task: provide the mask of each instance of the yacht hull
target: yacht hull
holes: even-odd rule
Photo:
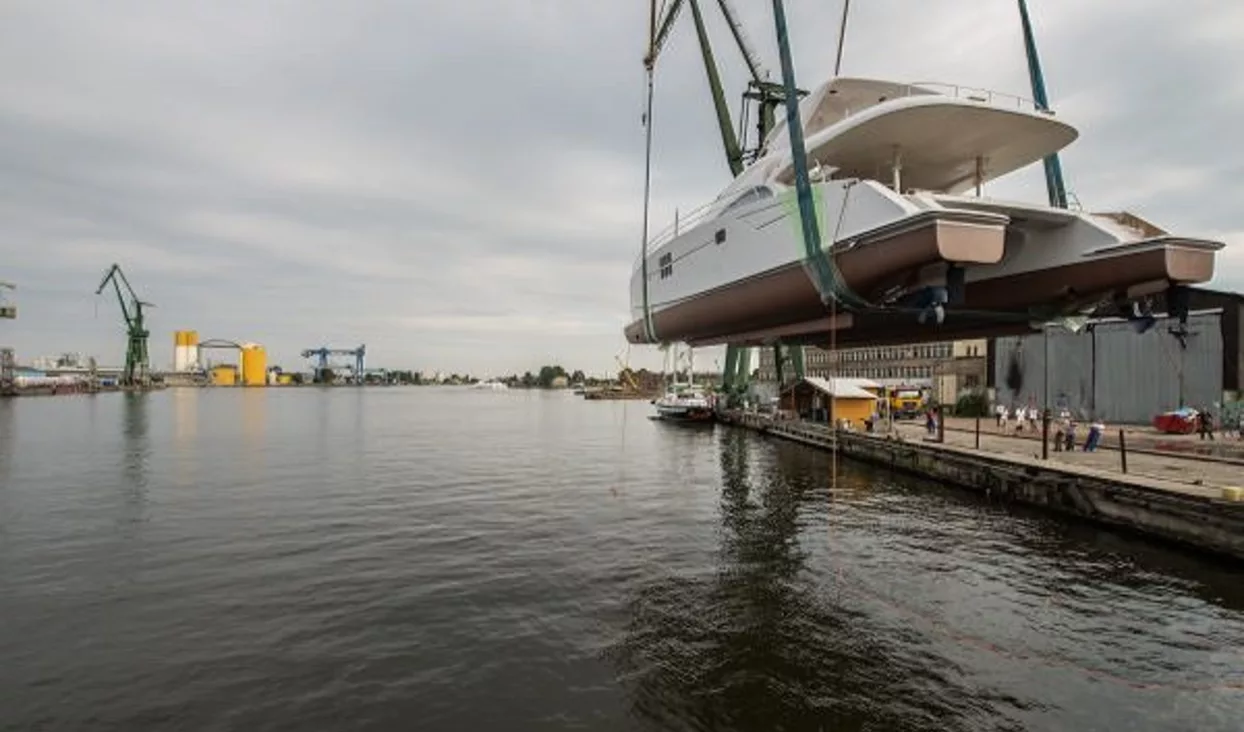
[[[706,407],[667,407],[657,406],[656,418],[665,421],[685,423],[710,423],[714,421],[715,416],[712,410]]]
[[[688,342],[695,346],[729,343],[740,345],[765,345],[777,342],[825,345],[832,341],[839,347],[892,344],[964,338],[994,337],[1028,332],[1032,327],[1027,315],[1030,308],[1066,303],[1070,309],[1087,299],[1131,299],[1161,292],[1171,285],[1204,283],[1213,277],[1215,255],[1220,243],[1167,237],[1108,248],[1063,265],[966,283],[963,304],[947,306],[944,324],[921,324],[908,312],[839,313],[834,319],[823,306],[815,311],[810,305],[784,322],[752,329],[728,328],[714,335],[689,338]],[[807,299],[817,294],[801,268],[794,267],[767,280],[764,291],[752,293],[753,297],[799,289]]]
[[[876,298],[889,289],[916,286],[927,268],[952,263],[997,263],[1003,254],[1006,217],[948,210],[922,213],[878,228],[834,247],[832,256],[847,288],[865,299]],[[826,309],[821,296],[802,261],[796,260],[770,271],[696,295],[656,310],[652,315],[653,337],[649,338],[641,319],[625,327],[626,340],[636,344],[662,342],[723,342],[733,333],[772,328],[825,316]]]

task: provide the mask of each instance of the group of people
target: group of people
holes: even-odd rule
[[[1015,421],[1014,432],[1024,432],[1025,426],[1034,431],[1041,429],[1041,411],[1034,406],[1017,406],[1010,408],[1003,404],[996,404],[995,409],[996,424],[1001,432],[1006,433],[1011,420]],[[1072,418],[1069,410],[1064,407],[1059,412],[1056,424],[1057,428],[1053,442],[1055,451],[1074,451],[1076,442],[1077,424]],[[1089,426],[1082,449],[1086,452],[1094,452],[1100,444],[1105,427],[1101,420],[1093,420]]]
[[[1006,433],[1010,420],[1015,419],[1015,432],[1022,432],[1026,422],[1031,429],[1036,430],[1040,423],[1040,411],[1034,406],[1025,407],[1021,406],[1010,408],[1000,403],[995,406],[995,413],[997,425],[1000,431]]]

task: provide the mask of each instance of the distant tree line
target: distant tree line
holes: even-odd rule
[[[666,375],[646,369],[626,369],[606,378],[593,377],[578,369],[571,371],[558,364],[541,366],[536,372],[527,371],[522,374],[514,374],[494,379],[512,388],[544,389],[567,387],[598,387],[621,384],[627,386],[632,380],[644,390],[657,389],[667,379]],[[467,374],[454,373],[443,377],[438,381],[432,380],[418,372],[404,371],[390,371],[389,376],[390,383],[418,385],[436,383],[454,385],[464,385],[478,383],[480,379]],[[713,384],[718,375],[711,373],[696,373],[693,379],[702,384]],[[677,380],[686,381],[688,376],[685,371],[676,374]]]

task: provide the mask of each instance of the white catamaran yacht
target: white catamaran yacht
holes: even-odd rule
[[[637,264],[630,287],[633,320],[624,331],[630,343],[686,342],[692,345],[826,342],[833,330],[840,345],[996,334],[1026,329],[1030,318],[1077,314],[1111,302],[1120,307],[1172,287],[1210,281],[1221,243],[1172,235],[1131,213],[1096,214],[1039,204],[998,200],[981,196],[982,184],[1052,156],[1079,136],[1076,129],[1023,98],[954,86],[838,77],[822,86],[800,102],[810,174],[823,245],[838,273],[838,283],[860,307],[843,306],[832,320],[801,232],[787,124],[775,125],[754,161],[714,201],[648,243],[646,294],[642,266]],[[952,293],[934,328],[914,315],[931,292]]]

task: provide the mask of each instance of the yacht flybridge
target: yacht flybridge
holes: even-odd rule
[[[694,346],[714,344],[826,343],[832,332],[839,345],[1020,333],[1033,321],[1088,312],[1108,303],[1126,309],[1139,299],[1176,287],[1210,281],[1221,243],[1173,235],[1128,213],[1097,214],[1040,204],[996,200],[982,195],[983,184],[1052,156],[1077,138],[1077,129],[1032,102],[1018,97],[955,86],[837,77],[800,101],[808,169],[824,254],[833,269],[832,297],[802,234],[788,126],[774,125],[752,161],[714,201],[651,240],[631,279],[632,322],[624,331],[630,343],[686,342]]]

